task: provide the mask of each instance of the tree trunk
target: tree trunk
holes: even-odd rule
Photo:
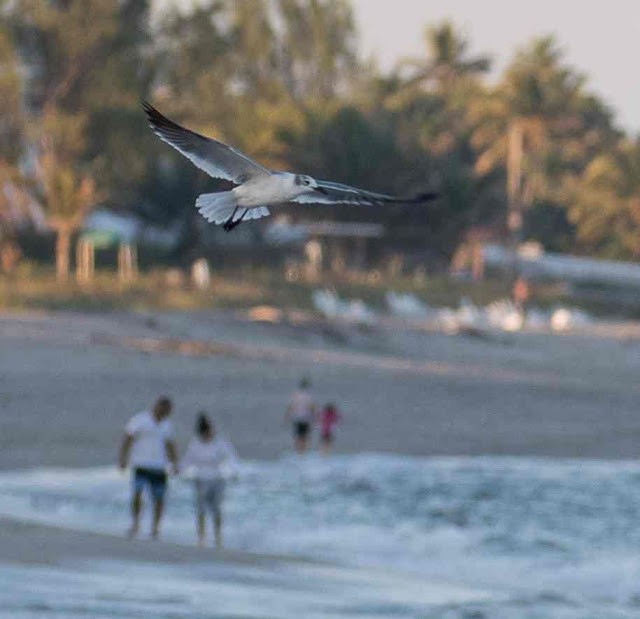
[[[523,223],[522,200],[523,161],[524,147],[524,134],[521,119],[515,119],[510,122],[508,130],[507,175],[508,218],[507,225],[510,235],[511,254],[509,279],[516,280],[518,273],[518,264],[517,249],[522,240],[522,227]]]
[[[522,185],[522,177],[523,171],[522,167],[524,139],[523,129],[520,119],[510,121],[508,132],[507,173],[507,193],[509,202],[508,207],[511,211],[519,210],[519,202]]]
[[[71,230],[65,227],[58,229],[56,241],[56,275],[58,280],[66,280],[69,275],[71,240]]]

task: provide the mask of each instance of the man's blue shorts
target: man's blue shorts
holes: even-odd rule
[[[154,501],[158,502],[163,500],[167,489],[167,474],[165,470],[157,469],[139,468],[135,468],[133,476],[133,489],[134,493],[142,493],[147,485]]]

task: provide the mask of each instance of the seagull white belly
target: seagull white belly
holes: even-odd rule
[[[300,189],[293,181],[293,175],[275,175],[264,178],[259,178],[248,181],[232,190],[239,206],[246,208],[252,208],[288,202],[300,194]]]

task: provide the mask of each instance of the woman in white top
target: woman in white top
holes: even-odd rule
[[[216,547],[221,549],[222,543],[221,531],[222,523],[221,505],[224,497],[225,483],[226,478],[237,475],[238,459],[235,451],[231,445],[225,440],[216,436],[214,425],[205,413],[201,412],[198,416],[195,429],[195,436],[191,439],[182,462],[182,468],[186,475],[194,479],[198,542],[202,547],[205,542],[205,517],[207,512],[213,515],[213,519]]]

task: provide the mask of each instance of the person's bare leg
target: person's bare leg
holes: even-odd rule
[[[222,516],[220,512],[216,512],[214,515],[214,527],[215,543],[216,549],[221,550],[222,548]]]
[[[197,525],[198,545],[203,548],[205,544],[206,531],[205,526],[205,515],[203,511],[198,511],[197,516]]]
[[[142,506],[142,492],[134,492],[132,496],[130,508],[131,510],[132,523],[130,528],[128,532],[128,538],[134,538],[138,534],[139,528],[139,522]]]
[[[304,453],[307,449],[307,445],[308,439],[305,437],[301,437],[296,440],[296,451],[299,453]]]
[[[163,512],[164,502],[161,498],[160,500],[154,500],[153,511],[153,519],[151,536],[154,540],[158,539],[159,535],[159,527]]]

